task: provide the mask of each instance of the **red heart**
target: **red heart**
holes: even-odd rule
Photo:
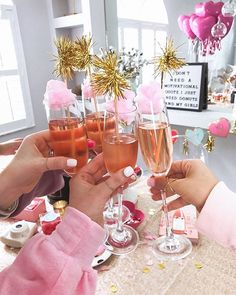
[[[135,229],[144,221],[145,217],[144,213],[141,210],[135,209],[135,204],[129,201],[123,201],[123,205],[125,205],[129,210],[131,214],[131,216],[130,220],[125,223]]]
[[[212,134],[216,136],[223,137],[227,137],[229,133],[230,127],[230,123],[228,119],[224,118],[220,118],[220,119],[214,122],[209,125],[208,129],[211,133]]]
[[[172,140],[173,144],[177,141],[178,137],[178,130],[174,129],[173,128],[171,132],[172,134]]]

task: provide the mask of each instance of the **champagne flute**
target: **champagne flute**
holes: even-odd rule
[[[135,167],[138,149],[138,142],[135,130],[136,107],[134,105],[131,111],[124,113],[117,113],[106,111],[103,138],[103,152],[105,164],[107,169],[110,174],[128,166]],[[137,248],[139,239],[138,234],[132,227],[123,224],[122,215],[124,206],[122,206],[123,192],[118,195],[118,219],[115,227],[110,228],[109,236],[107,240],[108,248],[113,254],[120,255],[129,253]],[[113,129],[110,128],[109,123],[109,117],[115,117],[115,125]]]
[[[55,109],[50,109],[46,106],[46,111],[47,115],[50,134],[50,144],[53,150],[55,156],[63,156],[72,158],[77,159],[77,166],[66,170],[69,175],[72,175],[76,173],[87,163],[88,159],[88,152],[86,130],[82,117],[80,113],[77,100],[69,105],[62,105]]]
[[[165,104],[163,100],[159,107],[154,106],[152,101],[150,101],[150,112],[148,111],[142,112],[140,109],[139,113],[137,125],[139,142],[143,158],[146,165],[155,177],[166,177],[171,166],[172,160],[173,148],[171,132]],[[160,191],[162,199],[166,225],[166,235],[158,238],[153,245],[153,251],[159,260],[177,260],[185,257],[191,253],[192,245],[188,238],[180,235],[173,235],[172,227],[169,220],[165,189]]]

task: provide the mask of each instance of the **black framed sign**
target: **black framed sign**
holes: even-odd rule
[[[165,77],[164,85],[164,89],[166,100],[167,108],[174,109],[194,111],[201,111],[207,108],[208,86],[208,63],[188,63],[180,69],[170,75]]]

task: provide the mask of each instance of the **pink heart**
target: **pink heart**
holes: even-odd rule
[[[211,29],[216,22],[216,18],[212,16],[208,16],[206,17],[198,17],[194,18],[194,19],[190,25],[193,32],[198,38],[202,41],[206,40],[210,35],[211,37]]]
[[[129,210],[131,214],[131,216],[130,220],[125,223],[135,229],[144,221],[145,217],[144,213],[140,210],[136,209],[134,204],[132,202],[128,201],[123,201],[123,205],[125,205]]]
[[[173,144],[177,141],[178,135],[179,134],[178,130],[174,129],[172,129],[171,132],[172,136],[172,140]]]
[[[214,122],[209,125],[208,129],[211,133],[213,135],[221,137],[227,137],[229,133],[230,127],[230,123],[228,119],[224,118],[220,118],[220,119]]]
[[[178,18],[178,24],[181,31],[183,31],[183,21],[188,18],[190,17],[186,15],[180,15]]]
[[[221,11],[224,4],[223,2],[216,2],[218,3],[214,3],[214,7],[215,11],[214,9],[214,14],[212,14],[212,15],[217,17],[220,13],[221,15]]]
[[[187,36],[187,37],[191,39],[195,39],[196,37],[196,36],[193,32],[190,26],[190,18],[185,18],[183,21],[182,25],[183,29],[183,31]]]
[[[214,3],[213,1],[208,1],[210,2],[201,2],[197,4],[196,3],[195,9],[195,13],[199,16],[201,17],[212,16],[215,10]]]
[[[198,17],[194,12],[190,17],[189,21],[190,27],[191,27],[193,20]]]
[[[217,17],[221,12],[222,7],[224,4],[223,2],[219,2],[215,3],[212,1],[208,1],[210,2],[203,2],[196,4],[195,8],[195,12],[198,16],[203,17],[209,16],[213,16]]]
[[[226,36],[231,28],[233,21],[233,16],[224,16],[221,14],[219,14],[218,19],[225,24],[227,28],[227,32],[225,36],[224,37]]]

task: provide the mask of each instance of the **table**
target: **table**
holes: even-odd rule
[[[193,251],[190,256],[178,262],[165,262],[164,265],[155,259],[152,253],[150,244],[141,244],[134,252],[122,257],[118,257],[112,256],[105,264],[110,270],[98,272],[98,282],[96,295],[113,295],[111,294],[124,295],[185,295],[193,294],[200,295],[221,295],[225,294],[230,295],[236,294],[236,253],[220,246],[214,242],[201,235],[197,246],[193,246]],[[147,216],[146,221],[142,224],[138,230],[141,236],[143,231],[150,231],[156,234],[161,213],[159,210],[161,203],[152,201],[147,194],[139,195],[137,207],[143,210]],[[142,242],[146,240],[141,238]]]
[[[119,295],[163,295],[187,295],[191,294],[202,295],[221,295],[225,294],[230,295],[236,294],[236,253],[222,247],[200,235],[199,244],[193,247],[193,251],[189,257],[177,262],[166,262],[163,264],[155,259],[152,253],[150,243],[141,237],[142,244],[132,253],[122,257],[111,256],[106,262],[98,267],[98,279],[96,295],[110,295],[114,294]],[[158,224],[161,212],[159,211],[161,203],[152,201],[145,191],[138,196],[137,207],[143,210],[146,215],[146,219],[140,226],[138,230],[141,236],[144,231],[157,232]],[[4,246],[0,241],[0,270],[11,264],[19,251]],[[0,233],[9,225],[9,221],[0,221]]]

